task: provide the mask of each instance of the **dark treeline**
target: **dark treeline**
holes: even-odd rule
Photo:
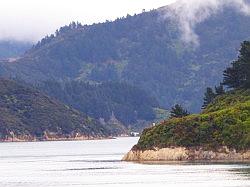
[[[118,120],[124,124],[129,125],[127,124],[135,123],[138,119],[145,120],[151,120],[155,119],[155,114],[153,108],[158,106],[157,102],[154,98],[149,96],[142,90],[124,83],[120,83],[108,82],[100,84],[90,84],[85,82],[77,81],[72,81],[64,83],[61,83],[53,81],[46,81],[38,87],[51,96],[57,98],[57,99],[90,116],[96,118],[104,118],[105,122],[109,120],[113,113]]]
[[[224,72],[224,79],[223,84],[227,86],[228,88],[237,89],[249,89],[250,87],[250,42],[248,41],[246,41],[242,43],[239,56],[237,60],[233,62],[232,61],[231,67],[228,67]]]
[[[246,89],[250,89],[250,42],[248,41],[244,41],[241,45],[241,49],[239,50],[239,54],[238,59],[232,62],[230,67],[229,67],[224,70],[223,77],[224,75],[223,81],[219,86],[215,86],[214,90],[210,87],[207,88],[205,93],[204,96],[204,103],[202,107],[204,109],[211,103],[213,102],[216,97],[225,94],[224,85],[227,89],[231,90]]]

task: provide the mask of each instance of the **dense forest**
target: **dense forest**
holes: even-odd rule
[[[162,13],[162,9],[153,10],[149,12],[144,12],[137,15],[120,18],[112,22],[108,21],[104,23],[100,23],[91,25],[85,25],[73,22],[69,25],[58,29],[55,34],[44,38],[24,55],[14,63],[0,62],[0,73],[4,76],[21,78],[28,82],[37,83],[49,80],[56,80],[60,81],[77,80],[98,83],[109,81],[124,82],[139,87],[157,99],[158,103],[162,106],[169,108],[175,104],[180,103],[191,112],[199,111],[202,104],[202,93],[205,88],[209,86],[217,85],[220,81],[222,77],[221,73],[237,53],[235,49],[240,46],[240,42],[249,38],[249,33],[250,21],[249,17],[236,12],[230,8],[225,8],[196,26],[195,31],[200,37],[200,46],[196,48],[184,45],[180,38],[180,32],[177,21],[169,18],[163,19]]]
[[[46,81],[37,87],[42,90],[49,95],[90,116],[97,119],[103,118],[107,123],[113,114],[122,124],[123,122],[128,128],[129,124],[133,129],[133,124],[137,123],[138,120],[152,121],[156,118],[156,114],[154,108],[158,108],[159,106],[155,98],[151,97],[142,90],[124,83],[111,82],[107,82],[99,84],[92,84],[79,81],[58,82],[54,81]]]
[[[48,96],[33,88],[11,80],[4,79],[0,79],[0,140],[3,141],[12,138],[15,142],[15,138],[27,141],[30,140],[47,140],[46,133],[50,133],[53,134],[54,138],[75,138],[78,136],[83,136],[87,138],[98,138],[118,135],[125,132],[123,129],[113,124],[102,124],[97,120],[91,118],[85,114],[78,111]],[[111,129],[109,125],[113,125]]]
[[[222,83],[227,89],[225,93],[220,92],[208,103],[207,96],[203,103],[207,104],[201,114],[197,114],[185,116],[175,117],[165,121],[154,127],[145,129],[138,143],[133,149],[152,149],[155,147],[161,147],[177,146],[192,147],[203,146],[205,149],[212,150],[222,146],[226,146],[233,149],[240,150],[249,150],[250,146],[250,87],[249,83],[250,79],[250,42],[246,42],[242,43],[238,59],[232,62],[231,66],[224,71],[224,77]],[[217,91],[223,89],[217,89]]]

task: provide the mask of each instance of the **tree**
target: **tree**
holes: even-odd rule
[[[225,92],[224,88],[222,84],[218,85],[220,86],[215,86],[215,92],[216,96],[222,95],[226,93]]]
[[[223,85],[225,85],[229,88],[236,89],[241,88],[246,89],[250,88],[250,42],[248,41],[246,41],[241,44],[241,46],[240,53],[238,58],[236,61],[232,62],[231,67],[229,67],[225,70],[223,75],[224,75]]]
[[[224,76],[223,85],[225,85],[229,88],[235,89],[240,87],[241,84],[240,79],[240,75],[239,64],[238,64],[235,62],[233,62],[231,67],[229,67],[224,71],[223,76]]]
[[[202,108],[203,109],[205,109],[212,101],[213,103],[214,98],[215,100],[216,95],[213,90],[213,89],[209,87],[208,86],[204,95],[204,102]]]
[[[180,105],[178,104],[177,104],[173,107],[172,108],[170,112],[170,117],[173,118],[179,118],[184,117],[190,114],[189,112]]]

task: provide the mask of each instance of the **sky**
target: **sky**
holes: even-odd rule
[[[0,40],[12,40],[36,42],[46,35],[54,33],[56,29],[68,24],[72,21],[78,21],[84,24],[90,24],[100,22],[107,20],[113,20],[119,17],[126,16],[127,14],[134,15],[132,14],[142,12],[142,9],[149,10],[174,3],[177,0],[0,0]]]

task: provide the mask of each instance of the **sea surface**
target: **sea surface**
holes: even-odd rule
[[[134,186],[139,187],[143,186],[158,187],[187,187],[250,187],[250,163],[163,163],[165,164],[153,163],[144,164],[123,162],[120,161],[124,154],[137,142],[138,138],[118,138],[116,139],[102,140],[58,142],[40,142],[18,143],[0,143],[0,187],[77,187],[88,186],[93,187],[98,186],[105,187]]]

